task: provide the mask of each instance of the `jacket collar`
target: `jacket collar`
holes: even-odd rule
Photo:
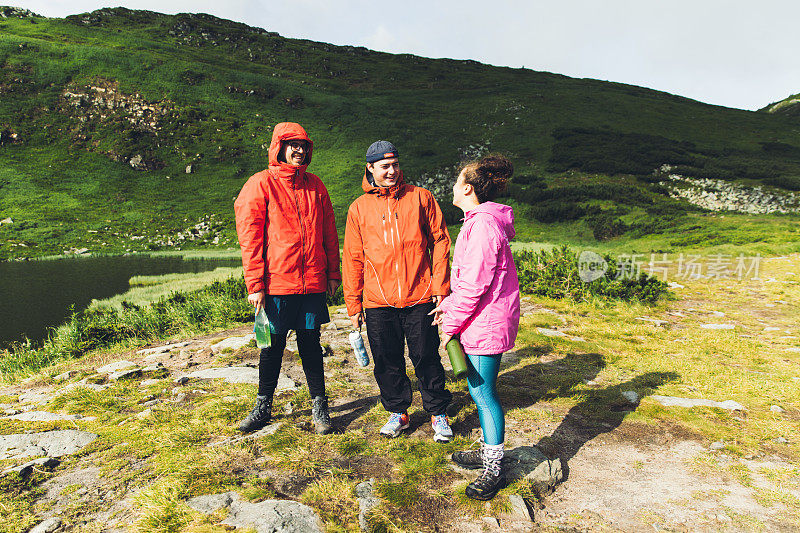
[[[380,187],[372,184],[372,177],[370,172],[365,168],[365,172],[362,181],[362,189],[368,194],[374,194],[379,197],[384,196],[391,196],[396,199],[403,195],[406,187],[402,170],[396,184],[391,187]]]

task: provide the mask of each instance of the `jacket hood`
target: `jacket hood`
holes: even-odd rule
[[[302,126],[296,123],[288,122],[284,122],[276,125],[274,129],[272,138],[269,149],[269,166],[280,169],[280,175],[295,175],[298,169],[304,173],[311,161],[313,150],[313,143]],[[304,164],[296,167],[287,163],[278,161],[278,157],[283,142],[289,140],[304,140],[308,142],[309,146]]]
[[[398,179],[395,185],[391,187],[379,187],[372,184],[372,175],[366,167],[362,181],[362,188],[366,194],[377,194],[380,196],[386,194],[394,194],[395,197],[399,196],[405,185],[403,173],[401,171]]]
[[[493,202],[483,202],[471,210],[466,213],[464,221],[468,220],[478,213],[487,213],[494,217],[505,233],[506,237],[510,241],[515,235],[513,210],[510,206]]]

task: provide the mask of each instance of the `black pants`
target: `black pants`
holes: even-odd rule
[[[309,390],[311,398],[325,395],[325,381],[323,365],[323,353],[320,343],[320,329],[300,329],[296,331],[298,349]],[[271,333],[271,346],[261,350],[259,365],[259,385],[258,394],[272,396],[276,390],[284,350],[286,346],[286,333],[281,334]]]
[[[436,327],[432,325],[433,317],[427,315],[435,306],[431,303],[427,303],[405,308],[372,308],[365,311],[367,332],[374,363],[374,375],[380,390],[383,407],[389,412],[398,413],[405,412],[412,403],[411,383],[406,373],[406,364],[404,356],[404,343],[408,344],[409,355],[418,379],[424,409],[431,415],[443,415],[452,398],[451,394],[445,387],[445,375],[438,351],[440,341]]]

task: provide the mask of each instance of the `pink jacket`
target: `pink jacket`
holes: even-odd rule
[[[513,348],[518,331],[520,314],[520,301],[518,277],[508,241],[515,236],[512,207],[492,202],[485,202],[466,213],[463,226],[457,238],[451,274],[451,294],[442,302],[443,318],[442,328],[444,333],[452,336],[460,334],[460,340],[466,353],[473,355],[500,354]]]

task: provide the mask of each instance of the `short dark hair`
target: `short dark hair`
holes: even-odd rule
[[[493,200],[506,189],[507,184],[513,173],[513,164],[504,156],[497,154],[490,154],[478,160],[471,161],[463,164],[459,172],[464,172],[465,183],[472,185],[479,203]]]

